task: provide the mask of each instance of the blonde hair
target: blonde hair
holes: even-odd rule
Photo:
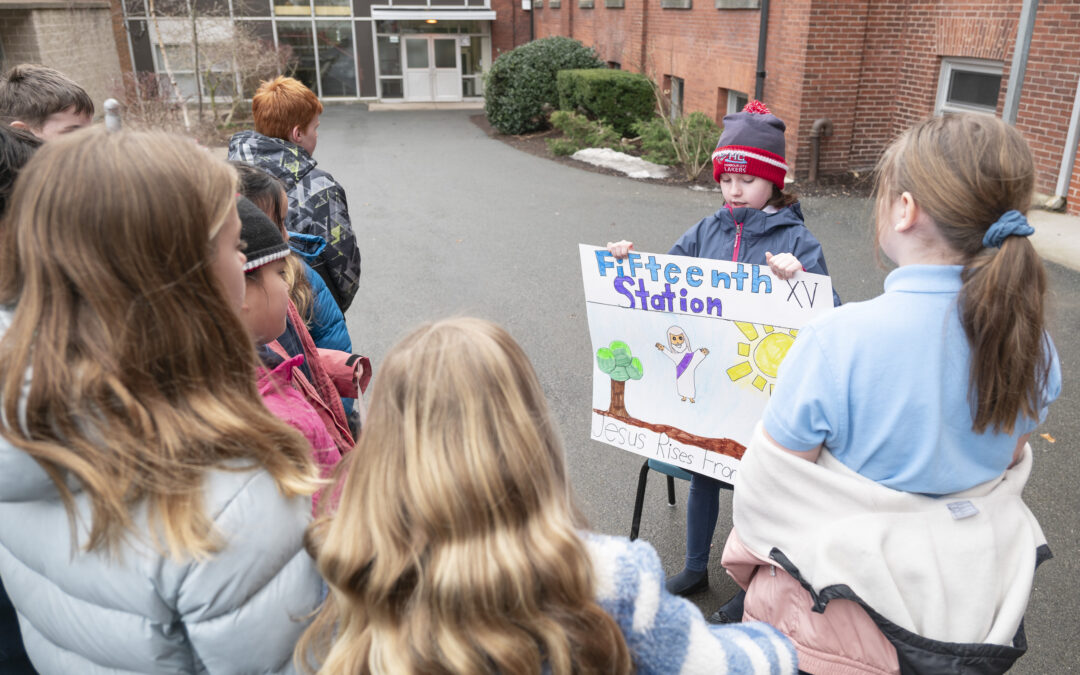
[[[625,641],[615,621],[596,604],[591,563],[576,528],[581,525],[568,482],[561,443],[531,364],[519,345],[501,327],[476,319],[457,319],[421,326],[393,348],[384,361],[373,392],[368,424],[345,470],[337,516],[314,523],[307,542],[331,591],[319,615],[299,641],[295,658],[298,667],[323,673],[541,673],[545,662],[552,673],[627,673],[633,669]]]
[[[924,121],[905,132],[887,149],[877,167],[876,197],[878,214],[905,192],[909,192],[918,206],[931,218],[949,245],[963,259],[963,285],[959,296],[960,318],[972,350],[969,378],[974,430],[979,434],[990,428],[1011,434],[1019,415],[1037,420],[1050,363],[1045,336],[1045,296],[1047,285],[1044,265],[1027,237],[1009,236],[999,248],[984,248],[983,238],[990,226],[1009,210],[1026,211],[1031,204],[1034,176],[1033,157],[1025,140],[1016,129],[994,117],[976,114],[952,114]]]
[[[154,132],[107,132],[95,129],[47,143],[30,161],[17,183],[4,225],[11,245],[0,251],[0,303],[14,306],[12,323],[0,342],[0,393],[5,421],[1,435],[36,460],[51,477],[65,502],[75,538],[73,502],[66,478],[73,477],[90,499],[91,521],[86,549],[115,549],[136,529],[134,513],[145,504],[152,543],[175,558],[207,556],[223,544],[203,503],[203,479],[210,469],[266,468],[286,497],[311,493],[316,475],[303,437],[269,413],[256,390],[256,353],[244,326],[231,308],[210,267],[216,234],[235,205],[236,172],[187,139]]]

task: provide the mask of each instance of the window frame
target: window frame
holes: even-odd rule
[[[747,104],[751,98],[747,93],[732,89],[727,89],[726,110],[726,114],[733,114],[741,111],[742,107],[738,105],[738,101],[739,97],[745,97]]]
[[[683,116],[685,108],[685,79],[681,77],[673,75],[666,75],[666,81],[668,92],[669,107],[668,116],[672,122]],[[676,97],[676,89],[679,93]]]
[[[972,112],[993,115],[997,115],[997,99],[992,107],[952,102],[948,100],[948,92],[953,73],[957,71],[996,75],[1004,81],[1004,63],[999,61],[958,57],[942,57],[939,75],[934,114],[938,116],[948,113],[965,112]],[[999,83],[998,99],[1000,99],[1001,88]]]

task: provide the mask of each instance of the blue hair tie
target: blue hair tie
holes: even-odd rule
[[[994,223],[989,227],[982,240],[983,246],[987,248],[999,248],[1007,237],[1014,235],[1028,237],[1036,231],[1029,225],[1025,216],[1017,210],[1011,210],[1006,212]]]

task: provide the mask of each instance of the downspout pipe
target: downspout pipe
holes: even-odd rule
[[[1080,138],[1080,79],[1078,79],[1074,101],[1056,187],[1054,197],[1047,206],[1051,208],[1059,209],[1064,206],[1072,176],[1072,171],[1077,158],[1078,142]]]
[[[764,95],[764,86],[766,74],[765,70],[769,5],[769,0],[761,0],[759,34],[757,56],[756,77],[754,98],[758,100],[762,100]]]
[[[808,182],[812,183],[816,183],[818,179],[818,175],[820,156],[820,139],[824,136],[831,136],[833,133],[833,124],[829,118],[819,118],[813,122],[809,136],[811,144],[810,166],[809,169]]]
[[[1017,38],[1014,48],[1006,94],[1002,115],[1002,119],[1010,125],[1015,125],[1021,92],[1024,80],[1037,9],[1038,0],[1023,0],[1017,31]]]

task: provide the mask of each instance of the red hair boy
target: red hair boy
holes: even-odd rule
[[[297,251],[323,278],[343,313],[350,305],[358,287],[361,258],[349,216],[344,189],[330,174],[317,168],[312,155],[318,142],[318,127],[323,107],[313,91],[295,78],[281,76],[260,85],[251,101],[255,130],[239,132],[230,139],[228,159],[243,161],[262,168],[278,178],[285,184],[289,201],[286,228],[290,231],[322,237],[327,244],[322,249]]]

